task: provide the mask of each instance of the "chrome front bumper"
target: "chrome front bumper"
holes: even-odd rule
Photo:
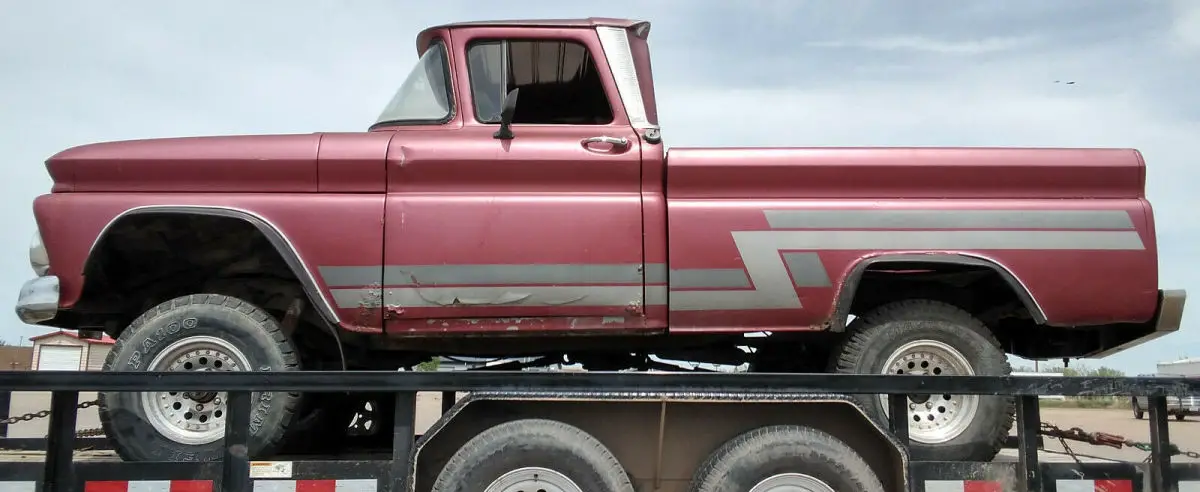
[[[34,324],[52,319],[57,315],[59,302],[59,280],[57,276],[48,275],[28,280],[22,287],[15,308],[16,315],[25,323]]]

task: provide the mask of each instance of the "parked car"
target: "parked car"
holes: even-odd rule
[[[1182,421],[1188,416],[1195,416],[1200,415],[1200,395],[1192,395],[1185,397],[1175,397],[1171,396],[1167,397],[1167,411],[1169,415],[1174,415],[1177,420]],[[1138,419],[1142,419],[1149,406],[1148,397],[1142,396],[1136,396],[1132,398],[1132,407],[1134,418]],[[1138,377],[1177,377],[1180,375],[1154,374],[1145,374]]]

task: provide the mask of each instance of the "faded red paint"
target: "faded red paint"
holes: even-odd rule
[[[314,272],[320,264],[356,264],[364,258],[382,258],[383,230],[382,228],[384,197],[379,194],[320,194],[266,193],[245,194],[225,193],[56,193],[39,196],[34,203],[34,213],[53,265],[52,272],[60,278],[60,307],[70,309],[79,298],[84,282],[83,269],[94,242],[105,227],[122,213],[135,207],[151,205],[211,205],[249,210],[271,222],[290,239],[305,265]],[[378,331],[379,308],[370,308],[365,314],[359,308],[338,309],[344,329],[359,331]],[[316,280],[327,298],[330,292],[318,274]]]
[[[1128,210],[1147,248],[1141,251],[941,250],[937,252],[964,252],[986,257],[1008,268],[1025,284],[1046,313],[1050,325],[1066,326],[1145,321],[1153,315],[1157,296],[1157,262],[1152,225],[1145,216],[1142,199],[1082,200],[1067,202],[1060,200],[1009,200],[963,199],[958,201],[894,198],[871,200],[806,200],[797,198],[741,201],[690,199],[670,200],[670,256],[672,268],[742,268],[742,263],[729,231],[769,229],[762,213],[763,208],[813,210],[926,209],[977,210],[1020,208],[1031,210],[1064,209]],[[884,253],[873,250],[818,251],[834,285],[830,287],[798,289],[805,309],[696,311],[671,313],[671,326],[676,329],[702,329],[722,331],[801,330],[817,328],[829,318],[843,282],[857,262]]]
[[[599,70],[615,116],[608,125],[516,125],[514,140],[494,140],[495,126],[474,119],[464,48],[473,38],[567,38],[587,45],[601,68],[608,63],[593,26],[636,26],[620,19],[437,26],[418,35],[419,51],[439,37],[448,43],[455,113],[445,124],[381,127],[358,133],[183,138],[93,144],[63,151],[46,162],[55,188],[35,201],[34,210],[56,275],[61,278],[61,307],[70,309],[80,297],[84,261],[104,226],[130,208],[155,205],[208,205],[253,211],[284,234],[313,275],[324,301],[336,307],[343,329],[406,336],[501,332],[515,334],[557,331],[635,333],[662,331],[741,332],[821,329],[829,320],[848,276],[860,261],[893,253],[961,253],[988,259],[1011,271],[1029,291],[1054,327],[1145,321],[1154,316],[1158,290],[1156,241],[1152,211],[1144,195],[1145,167],[1138,151],[1123,149],[886,148],[672,149],[642,139],[622,105],[612,70]],[[640,301],[627,305],[476,303],[382,306],[377,302],[397,289],[413,288],[416,296],[426,296],[420,276],[414,276],[415,287],[385,279],[382,265],[451,266],[508,265],[657,265],[677,269],[744,269],[747,260],[733,242],[734,231],[771,231],[765,210],[822,211],[951,210],[1106,210],[1127,212],[1143,250],[929,249],[815,249],[831,284],[795,289],[802,307],[674,310],[676,295],[661,294],[666,303],[651,302],[655,292],[666,290],[666,279],[607,283],[610,288],[641,288]],[[645,74],[638,85],[650,124],[657,121],[647,44],[631,32],[632,63]],[[380,267],[378,272],[332,287],[318,271],[323,267]],[[581,140],[595,136],[626,137],[630,146],[581,145]],[[350,292],[362,293],[361,305],[337,305]],[[853,227],[828,234],[857,230],[890,230],[884,227]]]

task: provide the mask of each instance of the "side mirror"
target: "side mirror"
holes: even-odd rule
[[[494,134],[494,138],[498,139],[511,140],[514,136],[511,130],[511,126],[515,113],[516,106],[518,98],[519,88],[513,88],[505,97],[502,105],[500,127]]]

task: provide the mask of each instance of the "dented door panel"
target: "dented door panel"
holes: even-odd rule
[[[383,272],[383,303],[388,331],[400,333],[617,329],[642,326],[645,302],[641,231],[640,158],[632,131],[625,129],[634,145],[624,152],[598,153],[585,150],[578,142],[596,129],[546,126],[518,126],[511,142],[490,138],[494,128],[482,127],[410,137],[402,132],[392,142],[388,158],[389,186]]]

